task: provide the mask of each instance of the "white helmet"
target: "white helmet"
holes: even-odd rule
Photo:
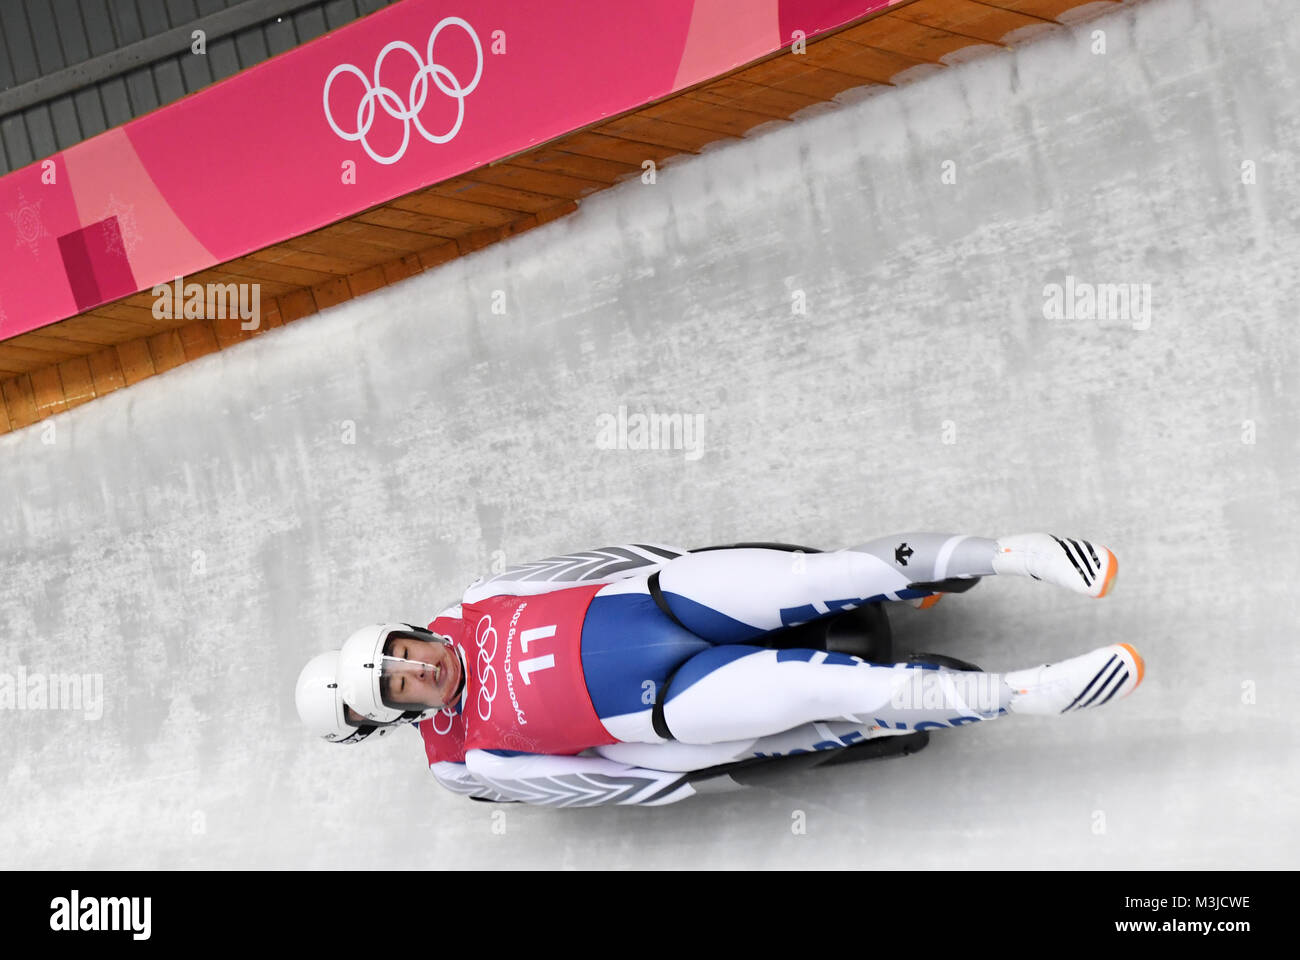
[[[343,699],[359,714],[374,723],[417,722],[438,713],[442,706],[412,706],[405,710],[387,705],[382,697],[381,680],[385,671],[400,670],[409,665],[419,669],[428,666],[385,655],[384,646],[391,637],[402,636],[427,642],[451,643],[448,639],[419,626],[389,623],[372,625],[359,629],[348,638],[339,653],[338,682]]]
[[[340,655],[337,650],[318,655],[310,660],[300,673],[295,690],[295,702],[299,716],[313,734],[333,743],[357,743],[372,736],[380,737],[397,728],[373,723],[356,723],[348,721],[347,708],[336,680]]]

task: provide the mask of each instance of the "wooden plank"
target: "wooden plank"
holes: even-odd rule
[[[159,303],[159,299],[149,289],[139,291],[122,297],[112,303],[132,306],[148,312],[151,325],[161,322],[169,318],[153,316],[154,307]],[[183,309],[183,299],[180,307]],[[176,310],[175,303],[172,310]]]
[[[390,205],[365,212],[353,219],[359,222],[371,223],[421,234],[427,238],[451,238],[463,232],[467,225],[463,222]]]
[[[66,332],[55,332],[54,326],[48,326],[18,336],[4,342],[6,346],[52,351],[69,356],[85,355],[97,349],[104,344],[76,339]]]
[[[1062,14],[1087,3],[1092,0],[980,0],[985,4],[1048,20],[1059,20]],[[1118,0],[1106,0],[1106,2],[1118,2]]]
[[[637,115],[713,132],[715,139],[743,136],[747,131],[758,125],[772,122],[773,118],[765,114],[753,112],[735,106],[724,108],[690,99],[678,97],[643,108]]]
[[[544,224],[574,212],[578,209],[578,204],[574,201],[570,201],[565,203],[559,204],[535,215],[538,225]]]
[[[460,255],[457,243],[453,241],[433,247],[425,251],[421,251],[418,255],[419,262],[422,269],[429,269],[456,258]]]
[[[217,351],[220,347],[215,334],[214,321],[206,319],[192,322],[181,327],[177,331],[185,358],[190,361]]]
[[[74,340],[95,344],[100,347],[112,345],[126,339],[132,339],[146,332],[143,326],[128,321],[118,320],[81,314],[43,328],[40,332],[55,336],[67,335]]]
[[[185,362],[185,355],[178,332],[172,328],[147,338],[147,343],[156,373],[163,373]]]
[[[101,305],[82,315],[91,317],[102,316],[111,319],[118,319],[125,320],[138,325],[147,330],[157,330],[161,324],[175,322],[167,320],[160,320],[154,317],[151,310],[123,302],[119,301]]]
[[[411,210],[458,222],[467,227],[478,227],[504,224],[509,222],[517,212],[493,206],[432,194],[426,189],[397,199],[388,204],[391,208]]]
[[[318,311],[318,306],[312,290],[304,288],[278,299],[279,308],[274,318],[267,318],[273,321],[271,325],[276,326],[310,315]],[[340,282],[346,287],[346,278],[340,278]]]
[[[509,225],[501,227],[487,227],[472,231],[457,239],[456,243],[462,256],[484,248],[511,235]]]
[[[499,166],[520,167],[556,173],[609,185],[629,174],[639,173],[641,169],[639,165],[566,152],[556,148],[546,148],[517,155]]]
[[[281,244],[250,254],[247,259],[269,264],[282,264],[293,267],[300,267],[335,276],[344,276],[370,265],[366,262],[352,259],[345,259],[297,249]]]
[[[214,269],[204,271],[186,279],[206,286],[210,284],[227,286],[231,284],[242,285],[258,284],[260,297],[273,297],[296,288],[302,284],[278,281],[246,276]]]
[[[577,209],[577,201],[568,201],[544,211],[522,217],[503,227],[487,228],[472,232],[457,240],[461,255],[472,252],[511,236],[525,232],[573,211]]]
[[[393,257],[396,252],[389,248],[376,246],[358,237],[346,236],[333,227],[285,242],[279,246],[298,252],[325,256],[349,265],[343,276],[382,262]]]
[[[393,284],[422,272],[425,268],[419,255],[414,255],[382,265],[385,282],[389,284]],[[450,247],[454,251],[455,247],[454,242],[442,246]]]
[[[748,115],[761,115],[763,119],[739,131],[741,135],[760,123],[779,123],[788,121],[790,115],[794,110],[783,113],[768,106],[751,102],[742,104],[721,95],[706,91],[698,91],[691,93],[681,94],[678,99],[709,108],[729,112],[739,110]]]
[[[346,279],[350,297],[358,297],[387,285],[384,265],[380,265],[350,276]]]
[[[847,89],[864,85],[862,78],[819,67],[809,62],[804,55],[789,54],[784,56],[755,65],[744,72],[745,78],[755,83],[824,100],[830,100]]]
[[[914,0],[914,2],[891,12],[890,16],[982,40],[991,43],[1000,43],[1003,37],[1015,30],[1043,22],[1040,19],[971,0]]]
[[[110,348],[91,355],[87,358],[96,395],[102,396],[126,385],[118,353],[115,348]]]
[[[9,419],[8,410],[3,398],[3,394],[0,392],[0,434],[11,432],[13,427]]]
[[[283,325],[282,308],[281,299],[277,298],[264,305],[262,311],[260,322],[259,332],[278,327]]]
[[[68,409],[72,409],[96,397],[91,369],[87,358],[83,357],[64,362],[57,367]]]
[[[499,164],[468,173],[464,177],[479,183],[515,188],[533,195],[547,196],[556,199],[579,199],[609,186],[611,182],[591,180],[522,166]]]
[[[151,376],[156,372],[147,340],[142,338],[117,345],[116,350],[125,385],[130,385]]]
[[[723,137],[713,132],[634,114],[613,119],[593,128],[595,132],[665,147],[670,147],[680,152],[698,153],[703,147]]]
[[[853,27],[837,35],[844,41],[899,54],[930,63],[941,64],[944,57],[958,50],[979,42],[973,38],[887,15]]]
[[[26,374],[40,366],[45,365],[45,361],[31,361],[14,358],[7,358],[0,352],[0,379]]]
[[[574,210],[577,206],[576,201],[568,201],[559,207],[521,217],[503,227],[487,228],[472,232],[457,240],[462,255],[469,253],[504,239],[527,231]]]
[[[515,213],[533,213],[554,204],[556,197],[538,194],[518,189],[473,181],[458,177],[426,188],[425,194],[453,200],[467,201],[486,206],[495,207]]]
[[[49,365],[74,356],[76,354],[71,351],[26,347],[14,345],[13,340],[0,344],[0,366],[7,367],[11,364],[17,364],[26,372],[39,366]]]
[[[889,84],[895,75],[926,61],[895,52],[852,43],[837,37],[831,37],[807,48],[808,62],[829,69],[859,77],[880,84]]]
[[[652,160],[657,163],[684,152],[694,152],[627,139],[621,137],[589,131],[572,134],[553,143],[552,147],[565,152],[625,163],[640,170],[645,160]]]
[[[33,390],[33,394],[38,420],[67,411],[67,403],[57,366],[48,366],[32,372],[30,376]]]
[[[224,349],[250,338],[255,335],[256,331],[252,329],[248,330],[243,329],[243,323],[248,322],[236,317],[230,317],[225,319],[217,319],[212,321],[214,335],[220,348]]]
[[[326,271],[311,269],[273,261],[259,261],[246,256],[220,265],[215,269],[259,281],[268,281],[284,285],[289,290],[325,281],[334,275]]]
[[[427,234],[376,224],[348,220],[334,225],[321,233],[347,243],[358,241],[385,253],[385,260],[415,252],[429,245],[431,237]]]
[[[0,385],[0,389],[8,412],[8,416],[12,429],[16,430],[34,423],[39,419],[37,412],[31,381],[29,375],[23,374],[18,377],[7,379]]]
[[[368,266],[376,265],[403,253],[412,252],[428,242],[427,238],[414,234],[400,247],[394,248],[386,237],[382,246],[365,239],[359,232],[369,229],[382,231],[391,229],[363,223],[350,224],[346,221],[287,242],[285,245],[295,250],[311,252],[349,261],[357,264],[346,273],[356,272]]]
[[[343,277],[326,283],[311,289],[310,293],[319,311],[351,299],[352,295],[349,284],[351,277]],[[379,270],[382,276],[382,266],[377,266],[371,270]],[[286,300],[295,295],[286,295]]]
[[[740,105],[751,111],[764,114],[774,119],[786,119],[799,110],[827,101],[821,99],[775,89],[744,80],[737,75],[681,95],[686,98],[723,106]]]

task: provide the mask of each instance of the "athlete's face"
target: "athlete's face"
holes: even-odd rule
[[[387,655],[414,662],[417,666],[399,671],[388,680],[385,699],[397,705],[420,707],[440,707],[451,703],[461,681],[461,668],[459,659],[451,646],[440,642],[396,637],[384,648]]]

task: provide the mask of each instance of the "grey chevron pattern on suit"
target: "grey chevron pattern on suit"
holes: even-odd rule
[[[510,780],[499,780],[479,776],[504,796],[530,804],[564,807],[584,807],[625,802],[652,805],[675,802],[680,792],[694,790],[681,773],[664,773],[658,776],[627,774],[618,776],[593,774],[571,774]]]
[[[680,555],[682,551],[655,545],[631,544],[605,547],[545,558],[541,560],[510,566],[502,573],[485,579],[484,585],[500,582],[565,582],[570,583],[597,582],[613,578],[617,574],[630,575],[631,571],[657,566]]]

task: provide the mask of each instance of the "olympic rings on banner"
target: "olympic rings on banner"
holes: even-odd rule
[[[439,144],[451,141],[460,130],[465,114],[464,99],[475,90],[481,77],[484,61],[481,42],[470,24],[460,17],[446,17],[435,26],[428,39],[425,59],[408,43],[399,40],[388,43],[378,55],[373,71],[373,82],[357,67],[349,63],[339,64],[329,74],[324,84],[323,103],[326,118],[332,130],[345,141],[358,142],[372,159],[381,164],[393,164],[403,157],[409,144],[412,122],[420,135],[430,143]],[[434,61],[434,47],[439,34],[448,26],[457,26],[463,29],[473,41],[476,52],[476,67],[472,80],[464,87],[450,70]],[[330,104],[330,90],[335,79],[344,72],[360,79],[366,90],[357,107],[355,131],[341,129],[332,114]],[[429,133],[418,116],[428,100],[430,77],[440,92],[456,101],[457,113],[455,121],[447,132],[439,134]],[[385,59],[396,49],[409,54],[419,69],[411,82],[404,102],[400,94],[382,83],[380,75]],[[376,104],[391,118],[403,122],[402,142],[394,154],[382,155],[373,149],[366,138],[376,118]]]

